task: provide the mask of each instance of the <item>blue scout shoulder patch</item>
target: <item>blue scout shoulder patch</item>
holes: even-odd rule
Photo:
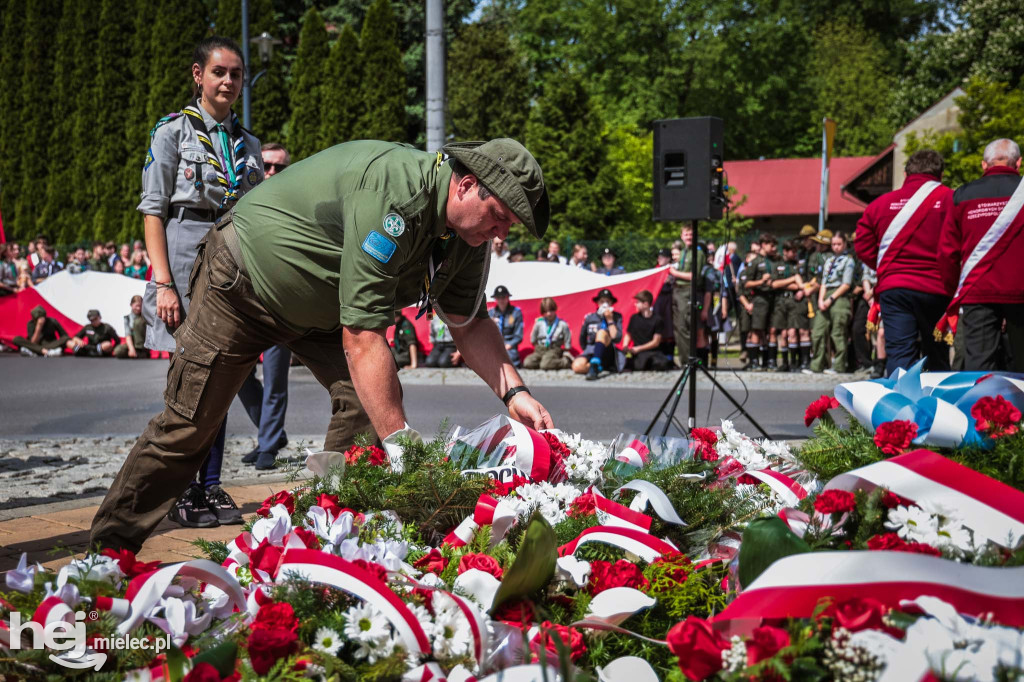
[[[374,258],[383,263],[389,262],[397,248],[397,244],[392,240],[377,232],[373,231],[368,234],[361,245],[362,250]]]

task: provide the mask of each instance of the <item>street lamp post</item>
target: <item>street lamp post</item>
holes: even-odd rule
[[[260,77],[265,74],[271,60],[274,46],[281,44],[281,40],[275,38],[265,31],[250,40],[249,31],[248,10],[249,4],[248,0],[241,0],[242,40],[243,59],[249,69],[250,62],[250,53],[249,46],[250,42],[256,44],[264,68],[254,76],[250,77],[246,76],[243,82],[243,126],[251,130],[251,89]]]

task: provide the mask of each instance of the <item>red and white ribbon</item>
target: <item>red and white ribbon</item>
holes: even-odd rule
[[[1024,493],[931,451],[918,450],[860,468],[835,477],[826,485],[824,489],[856,490],[883,487],[903,497],[920,502],[929,501],[956,511],[965,524],[978,535],[1009,548],[1019,545],[1024,537]]]
[[[596,488],[592,487],[587,491],[593,494],[596,508],[596,514],[601,525],[627,528],[649,533],[653,519],[647,515],[604,497]]]
[[[647,446],[638,440],[634,439],[628,443],[624,449],[615,455],[614,459],[639,467],[645,466],[650,456],[650,452]]]
[[[501,541],[509,529],[516,521],[517,515],[513,506],[505,499],[498,500],[487,494],[482,494],[479,498],[474,510],[473,515],[466,518],[446,536],[443,542],[453,547],[461,547],[467,545],[472,539],[474,534],[482,525],[492,525],[491,541],[492,547]]]
[[[745,473],[767,484],[784,502],[788,506],[797,506],[801,500],[807,497],[808,493],[800,484],[790,477],[771,469],[767,468],[759,470],[749,470]]]
[[[61,621],[70,624],[74,624],[75,620],[75,612],[62,600],[56,596],[51,596],[44,599],[35,610],[31,620],[45,627],[48,624]]]
[[[676,553],[678,549],[666,541],[658,538],[646,532],[628,528],[605,526],[595,526],[585,530],[574,540],[560,547],[558,551],[559,556],[575,553],[579,546],[592,542],[598,542],[618,547],[638,556],[648,563],[665,554]]]
[[[683,526],[687,525],[678,515],[666,494],[656,484],[640,479],[634,479],[614,491],[613,496],[617,497],[622,491],[633,490],[639,492],[628,507],[642,513],[649,505],[663,521]]]
[[[417,655],[428,655],[431,651],[430,641],[421,625],[406,605],[388,586],[372,573],[340,557],[317,550],[301,549],[288,549],[282,557],[279,570],[300,575],[309,581],[322,583],[347,592],[365,601],[381,612],[393,626],[407,649]]]
[[[447,679],[443,671],[438,664],[434,662],[430,662],[415,668],[405,673],[401,678],[403,682],[446,682]]]
[[[97,610],[107,612],[122,621],[130,612],[131,608],[131,603],[126,599],[101,596],[96,596],[93,601],[93,604]]]
[[[515,447],[515,464],[518,468],[528,472],[531,480],[536,482],[552,480],[560,475],[564,478],[564,472],[560,473],[552,470],[552,460],[551,449],[547,441],[540,433],[516,420],[511,419],[512,434],[511,439]]]
[[[856,597],[870,596],[893,608],[902,600],[911,600],[923,596],[933,596],[948,602],[960,613],[976,616],[992,614],[996,622],[1017,627],[1024,626],[1024,567],[1008,568],[980,567],[926,555],[891,551],[844,551],[840,552],[812,552],[785,557],[773,563],[721,613],[711,620],[737,632],[748,631],[764,619],[810,618],[822,599],[827,598],[840,602]]]
[[[132,604],[129,616],[118,627],[118,634],[124,635],[130,632],[142,622],[158,604],[177,576],[190,577],[210,584],[227,594],[231,605],[239,610],[246,610],[246,595],[235,578],[223,567],[211,561],[203,559],[196,559],[191,561],[168,565],[149,574],[137,577],[129,586],[126,596]]]

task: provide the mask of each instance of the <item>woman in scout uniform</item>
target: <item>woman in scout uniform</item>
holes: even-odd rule
[[[193,54],[192,76],[195,84],[194,98],[182,111],[162,118],[151,131],[149,148],[143,170],[141,202],[136,209],[144,215],[146,247],[152,263],[153,277],[147,284],[143,310],[148,325],[145,347],[153,350],[175,352],[173,333],[188,313],[191,277],[200,242],[217,219],[227,212],[241,196],[264,179],[259,140],[241,126],[231,109],[241,91],[245,68],[240,47],[228,38],[210,37],[198,43]],[[207,527],[225,523],[241,523],[241,513],[219,483],[225,431],[224,424],[200,473],[200,482],[189,487],[169,514],[172,520],[189,527]]]
[[[814,319],[812,334],[813,356],[811,370],[816,373],[824,371],[830,374],[845,370],[847,359],[847,330],[852,312],[850,298],[846,295],[853,289],[854,279],[854,260],[847,252],[847,240],[843,232],[836,232],[831,241],[832,254],[825,260],[822,270],[822,280],[818,295],[818,310]],[[824,346],[827,337],[832,339],[834,355],[831,369],[824,369],[826,354]]]

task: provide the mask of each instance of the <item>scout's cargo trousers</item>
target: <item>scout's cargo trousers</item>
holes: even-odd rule
[[[827,310],[816,309],[815,316],[812,322],[812,354],[811,371],[818,373],[826,368],[828,351],[826,339],[831,339],[834,356],[830,367],[838,372],[846,372],[847,364],[847,330],[852,314],[851,302],[848,296],[839,297]],[[826,290],[826,296],[830,295],[836,288]]]
[[[136,553],[195,476],[217,434],[232,401],[263,351],[275,345],[286,345],[330,393],[332,412],[324,449],[343,452],[361,432],[377,437],[356,395],[343,352],[341,330],[299,334],[275,319],[260,302],[246,273],[232,223],[227,218],[212,228],[200,243],[188,285],[191,298],[190,312],[175,334],[176,346],[168,372],[164,411],[152,419],[131,450],[91,524],[90,543],[106,548],[128,549]]]

